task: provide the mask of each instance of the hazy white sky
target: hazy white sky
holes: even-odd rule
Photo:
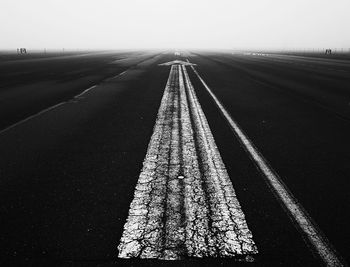
[[[17,47],[38,48],[110,48],[114,49],[125,48],[308,48],[337,47],[350,49],[350,0],[164,0],[0,0],[0,49]]]

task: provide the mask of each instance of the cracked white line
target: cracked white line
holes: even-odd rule
[[[167,84],[164,93],[158,113],[158,115],[152,136],[149,144],[148,149],[134,194],[134,198],[130,206],[129,215],[126,223],[124,226],[124,230],[119,247],[119,257],[124,258],[136,257],[159,258],[162,256],[163,234],[163,221],[164,207],[163,203],[165,198],[164,193],[166,186],[166,179],[165,179],[169,154],[169,141],[168,141],[170,116],[169,111],[173,102],[171,90],[174,86],[175,78],[175,66],[172,66]]]
[[[159,110],[153,133],[134,194],[134,198],[130,206],[129,214],[118,249],[120,258],[129,258],[133,257],[167,259],[181,259],[187,257],[237,257],[251,259],[251,255],[256,254],[257,249],[247,225],[242,211],[206,119],[190,82],[185,66],[173,65],[171,69]]]
[[[248,254],[249,252],[256,251],[255,245],[252,241],[252,236],[245,221],[245,218],[236,196],[231,182],[209,127],[207,120],[196,96],[185,66],[183,66],[190,101],[190,105],[193,115],[194,123],[198,138],[198,151],[200,155],[202,168],[204,169],[203,174],[210,210],[212,222],[211,223],[211,231],[215,233],[214,241],[219,254],[226,256],[234,254]]]
[[[210,252],[214,242],[209,227],[208,217],[209,215],[209,211],[201,177],[200,166],[199,160],[196,149],[195,139],[193,126],[191,122],[190,109],[188,103],[188,98],[186,92],[182,71],[180,71],[180,86],[179,91],[181,100],[182,132],[181,136],[182,140],[183,161],[184,183],[184,200],[186,212],[186,236],[192,238],[187,238],[186,241],[187,255],[195,257],[202,257],[215,253],[215,249],[211,254]]]
[[[300,229],[309,241],[310,245],[318,254],[327,266],[343,266],[342,260],[338,257],[336,252],[321,231],[298,201],[294,197],[287,187],[281,180],[278,175],[270,166],[254,145],[244,133],[238,124],[233,119],[202,78],[194,67],[190,66],[210,95],[221,112],[240,141],[263,175],[275,195],[286,209],[288,214]]]

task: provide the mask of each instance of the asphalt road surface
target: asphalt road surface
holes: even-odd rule
[[[0,266],[197,266],[238,265],[261,266],[340,266],[349,261],[350,166],[350,61],[346,59],[294,55],[220,52],[119,51],[34,57],[6,56],[0,60]]]

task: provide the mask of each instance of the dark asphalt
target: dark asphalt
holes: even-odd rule
[[[0,134],[0,266],[98,266],[129,265],[158,266],[160,261],[120,260],[116,258],[117,248],[152,131],[170,68],[157,65],[177,58],[172,53],[148,52],[91,53],[87,54],[0,61],[0,131],[13,124],[57,103],[68,101],[63,105]],[[185,53],[183,58],[197,64],[197,70],[307,211],[337,250],[348,262],[349,212],[350,142],[350,61],[342,60],[277,55],[265,56],[202,52]],[[321,264],[307,246],[301,235],[288,217],[243,149],[194,73],[189,69],[190,77],[209,123],[259,250],[255,262],[248,265],[316,266]],[[215,259],[197,260],[190,259],[180,262],[161,262],[162,264],[178,266],[246,264],[228,259]],[[98,85],[78,99],[72,98],[91,86]],[[125,74],[116,76],[126,70]]]
[[[122,72],[135,65],[155,55],[155,52],[141,52],[137,53],[125,52],[121,53],[102,52],[98,53],[73,54],[61,56],[54,54],[47,57],[21,55],[16,57],[12,56],[11,61],[7,58],[0,60],[0,71],[1,75],[0,84],[0,129],[4,128],[44,109],[60,102],[68,100],[89,87],[97,84],[107,78]]]

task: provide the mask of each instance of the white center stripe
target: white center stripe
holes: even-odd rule
[[[129,214],[119,246],[119,257],[124,258],[138,257],[142,258],[179,259],[186,257],[250,257],[258,252],[247,225],[232,185],[216,145],[208,124],[189,79],[185,66],[172,65],[169,77],[158,113],[157,119],[132,202],[130,206]]]
[[[239,126],[233,119],[205,82],[193,66],[191,67],[201,82],[211,96],[221,112],[226,119],[243,146],[264,176],[270,187],[279,200],[283,205],[290,216],[309,241],[310,245],[318,254],[327,266],[343,266],[342,260],[338,257],[336,252],[326,238],[301,205],[295,198],[273,169],[269,165],[262,155],[244,133]]]

